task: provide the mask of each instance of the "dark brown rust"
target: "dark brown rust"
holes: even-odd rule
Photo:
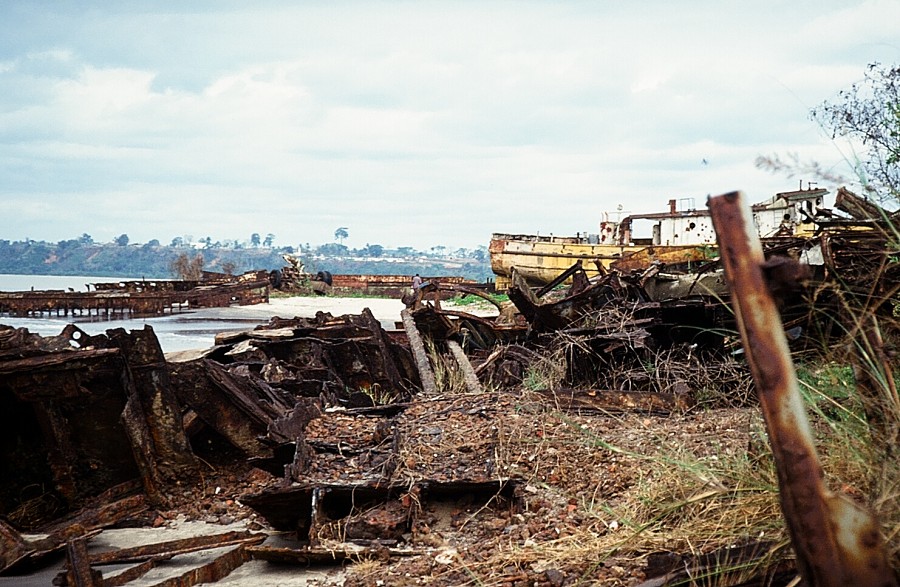
[[[158,557],[168,558],[182,554],[215,548],[243,544],[256,544],[265,540],[266,534],[243,531],[233,531],[219,534],[201,536],[109,551],[90,555],[90,564],[95,565],[115,564],[131,562],[137,562]]]
[[[138,316],[152,316],[178,312],[188,309],[212,307],[225,307],[236,304],[247,305],[269,302],[269,285],[267,279],[254,272],[245,277],[233,278],[231,282],[182,282],[178,281],[128,282],[105,284],[94,284],[96,291],[82,292],[48,291],[0,292],[0,313],[12,316],[48,315],[65,316],[100,316],[111,319]]]
[[[13,565],[25,556],[32,550],[29,546],[27,542],[16,529],[11,526],[2,519],[0,519],[0,571],[7,569]]]
[[[99,587],[102,581],[100,574],[91,568],[87,549],[86,539],[82,537],[71,540],[67,545],[67,565],[68,569],[67,576],[68,579],[67,584],[73,587]]]
[[[824,484],[822,469],[813,445],[812,436],[801,399],[795,372],[775,302],[767,289],[763,271],[764,255],[747,205],[741,193],[735,192],[709,199],[709,205],[730,289],[747,360],[755,381],[778,472],[782,508],[803,577],[813,586],[888,586],[897,584],[882,548],[877,521],[867,512],[853,503],[829,491]]]
[[[122,350],[128,366],[123,375],[129,390],[129,402],[139,402],[147,424],[156,461],[154,466],[165,485],[175,487],[183,480],[196,477],[197,465],[183,429],[181,409],[171,385],[164,355],[150,325],[141,330],[133,330],[129,335],[123,328],[107,331],[110,343]],[[144,452],[147,447],[135,447]]]

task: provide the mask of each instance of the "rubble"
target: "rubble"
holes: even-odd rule
[[[409,298],[395,330],[386,331],[367,309],[358,315],[273,319],[252,330],[219,334],[211,349],[165,357],[151,328],[90,336],[71,324],[59,336],[43,338],[22,329],[0,328],[0,570],[10,577],[42,566],[53,553],[66,553],[66,568],[55,575],[57,585],[127,585],[160,570],[161,563],[203,551],[168,584],[215,582],[242,565],[262,561],[305,565],[379,561],[384,584],[413,584],[405,575],[426,574],[440,584],[459,584],[490,572],[499,584],[566,585],[581,579],[610,584],[635,584],[655,577],[682,578],[667,554],[645,568],[622,567],[613,553],[600,564],[536,560],[494,569],[490,551],[551,549],[582,532],[610,536],[627,521],[586,516],[597,498],[609,504],[656,472],[646,469],[649,456],[672,444],[706,458],[749,452],[754,441],[752,383],[728,287],[717,259],[685,272],[661,265],[605,267],[591,278],[578,261],[545,286],[533,288],[513,270],[507,304],[466,285],[430,282]],[[817,310],[855,301],[883,312],[890,302],[877,296],[897,291],[891,252],[873,236],[843,233],[833,219],[825,219],[817,237],[770,242],[759,271],[787,330],[797,347],[831,331],[836,316]],[[182,515],[216,524],[244,523],[244,529],[205,537],[150,541],[130,549],[97,551],[98,541],[115,526],[165,527]],[[727,553],[709,549],[690,560],[698,569],[762,558],[772,543],[754,539]],[[461,292],[483,298],[491,309],[477,314],[446,305],[447,296]],[[875,326],[861,333],[886,371],[890,363]],[[869,276],[845,266],[862,249]],[[347,585],[373,583],[372,576],[350,573],[340,579]],[[850,288],[850,300],[831,287],[839,274]],[[785,560],[765,571],[786,574],[796,570]],[[713,389],[717,410],[698,414]],[[128,567],[107,572],[114,561]]]

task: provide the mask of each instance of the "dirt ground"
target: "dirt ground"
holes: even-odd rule
[[[410,505],[408,497],[383,506],[401,508],[409,517],[409,530],[399,537],[402,547],[331,567],[315,567],[292,577],[302,583],[269,583],[268,574],[282,567],[253,560],[220,584],[248,585],[297,584],[317,586],[422,585],[496,585],[501,586],[636,585],[644,581],[648,555],[653,551],[702,552],[750,540],[784,537],[778,527],[768,536],[709,536],[661,532],[645,521],[685,496],[678,492],[695,491],[700,494],[717,484],[706,472],[693,470],[700,464],[743,458],[761,437],[762,423],[757,409],[698,409],[673,415],[566,413],[545,396],[524,390],[418,397],[407,413],[416,428],[404,431],[410,440],[401,450],[402,464],[413,478],[454,478],[467,469],[487,462],[493,478],[518,481],[520,489],[516,496],[478,495]],[[251,529],[270,531],[265,520],[241,502],[241,495],[255,494],[279,482],[268,473],[248,466],[227,453],[227,446],[194,447],[211,462],[201,487],[186,491],[173,510],[150,513],[148,525],[167,525],[181,517],[216,524],[244,523]],[[286,316],[312,316],[319,310],[339,315],[370,309],[382,323],[389,323],[403,307],[396,299],[274,298],[267,308],[252,306],[240,310]],[[328,413],[308,426],[309,439],[331,439],[341,433],[349,444],[368,435],[371,423]],[[464,307],[466,312],[492,314],[491,305]],[[341,537],[339,527],[331,539],[337,549]],[[326,475],[343,476],[339,467]]]
[[[652,498],[647,489],[661,478],[679,479],[664,463],[714,461],[745,453],[761,423],[753,409],[725,409],[665,416],[629,414],[619,415],[577,415],[560,413],[542,397],[524,392],[519,394],[491,393],[418,399],[423,413],[418,438],[403,450],[403,466],[432,477],[450,475],[486,455],[493,463],[495,477],[521,481],[520,501],[499,495],[452,497],[417,508],[406,503],[386,504],[410,511],[410,530],[401,537],[403,555],[385,550],[348,564],[315,569],[308,576],[298,567],[305,585],[496,585],[501,586],[636,585],[645,579],[644,570],[650,550],[634,551],[630,545],[637,530],[632,505]],[[149,512],[145,524],[163,527],[185,519],[216,524],[244,523],[250,529],[267,531],[267,522],[240,501],[242,495],[257,493],[278,481],[269,474],[220,453],[221,463],[212,462],[221,447],[209,447],[201,451],[210,462],[200,488],[186,490],[171,510]],[[269,585],[268,572],[285,570],[256,560],[250,568],[236,570],[233,577],[218,584]],[[683,537],[651,537],[644,548],[683,552],[717,546],[698,534],[695,545]],[[429,421],[427,412],[442,414]],[[645,504],[651,509],[664,504]]]

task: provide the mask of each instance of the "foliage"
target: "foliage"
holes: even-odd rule
[[[235,273],[250,270],[271,270],[281,268],[284,264],[280,249],[188,249],[184,247],[160,246],[156,240],[140,246],[134,245],[120,246],[113,243],[102,244],[86,243],[81,239],[70,239],[56,244],[36,241],[14,241],[0,240],[0,273],[35,275],[75,275],[158,278],[163,279],[172,277],[172,261],[181,254],[202,254],[204,262],[203,266],[211,271]]]
[[[859,163],[858,173],[863,180],[864,187],[871,192],[897,198],[900,194],[900,116],[900,67],[869,64],[863,81],[839,93],[837,102],[825,101],[811,112],[811,117],[832,133],[832,138],[845,137],[858,140],[866,149],[864,157]]]
[[[173,275],[182,280],[187,281],[199,281],[202,276],[204,260],[202,254],[198,253],[195,257],[191,258],[186,253],[182,253],[172,261],[171,268]]]
[[[97,244],[86,233],[81,238],[64,240],[57,243],[30,240],[20,241],[0,240],[0,273],[42,275],[77,275],[156,278],[172,278],[172,262],[180,255],[202,255],[204,268],[210,271],[232,274],[253,270],[275,270],[284,267],[283,253],[293,253],[293,247],[269,248],[239,247],[231,240],[232,246],[226,247],[217,242],[208,243],[206,238],[200,240],[201,248],[193,248],[186,244],[184,237],[177,237],[167,246],[154,239],[142,245],[130,244],[122,246],[113,243]],[[376,247],[381,254],[350,258],[348,248],[335,242],[315,248],[316,259],[303,258],[307,271],[327,270],[333,273],[411,275],[417,273],[434,276],[456,275],[482,282],[493,278],[489,265],[472,257],[449,261],[427,257],[407,247],[409,255],[397,256],[397,251],[385,251],[378,245],[369,245],[370,250]],[[305,250],[307,256],[313,250]]]
[[[316,248],[317,254],[329,256],[343,256],[349,254],[349,250],[344,244],[330,243],[326,243]]]
[[[851,155],[846,158],[857,181],[867,193],[882,201],[889,200],[896,202],[900,199],[900,102],[900,67],[872,63],[867,68],[863,81],[839,93],[836,102],[825,101],[810,111],[810,117],[831,135],[832,140],[841,137],[851,141]],[[759,168],[793,177],[802,174],[834,185],[854,183],[842,175],[816,162],[803,162],[798,155],[792,154],[784,158],[777,155],[757,157],[755,165]],[[854,144],[862,148],[862,153],[855,153]]]
[[[457,306],[475,306],[490,305],[490,303],[481,296],[466,294],[453,299],[453,303]],[[501,304],[505,302],[509,302],[509,296],[506,294],[487,293],[486,295],[497,304]]]

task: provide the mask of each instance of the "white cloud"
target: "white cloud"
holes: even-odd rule
[[[20,35],[0,23],[0,195],[15,214],[0,221],[0,237],[62,239],[88,231],[101,241],[125,232],[137,243],[184,234],[209,235],[218,240],[272,231],[280,244],[329,242],[337,225],[351,227],[349,244],[474,246],[487,243],[492,231],[559,233],[592,230],[602,213],[625,201],[633,211],[658,211],[670,197],[696,197],[742,188],[758,201],[795,183],[754,169],[756,155],[792,152],[839,162],[835,147],[807,117],[809,109],[861,77],[868,60],[898,61],[892,23],[898,19],[897,2],[761,2],[745,8],[704,0],[685,3],[646,2],[639,6],[542,2],[293,4],[268,2],[255,9],[225,3],[181,13],[179,6],[150,4],[125,12],[102,3],[82,12],[47,14],[53,7],[16,4]],[[65,208],[65,218],[46,211]]]

